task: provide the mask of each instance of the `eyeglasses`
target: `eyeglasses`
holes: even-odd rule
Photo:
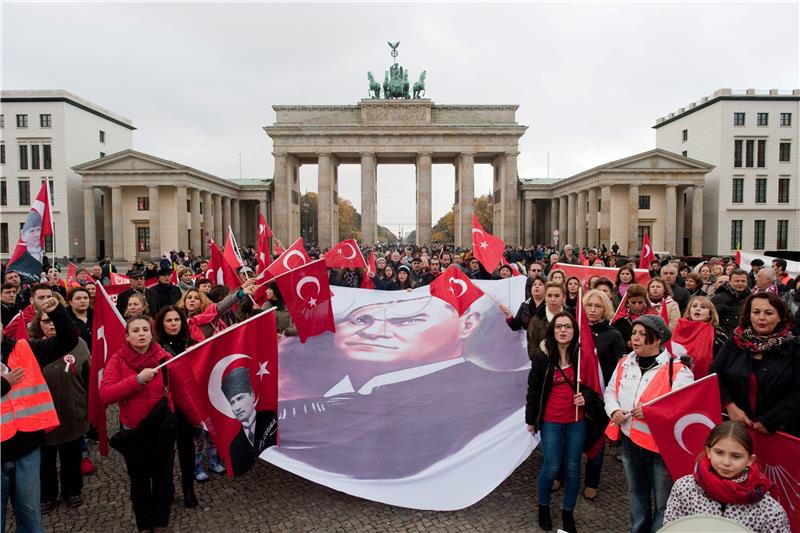
[[[52,324],[52,320],[50,319],[41,319],[40,322],[40,324]]]
[[[562,330],[560,329],[567,330],[572,330],[573,328],[574,327],[570,324],[555,324],[554,327],[555,330]]]

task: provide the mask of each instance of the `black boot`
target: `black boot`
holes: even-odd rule
[[[542,505],[540,503],[539,507],[538,520],[538,524],[541,529],[546,530],[551,530],[553,526],[550,511],[550,506]]]
[[[577,533],[577,529],[575,523],[573,511],[562,510],[562,529],[568,533]]]
[[[184,486],[183,488],[184,504],[186,508],[194,508],[198,507],[199,503],[194,491],[193,484],[189,486]]]

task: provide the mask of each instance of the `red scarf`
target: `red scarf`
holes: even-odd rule
[[[756,503],[762,499],[772,487],[772,482],[762,474],[756,462],[751,465],[747,471],[735,479],[726,479],[722,478],[714,472],[709,458],[705,454],[697,463],[695,468],[694,477],[697,483],[710,498],[725,505],[744,505]]]

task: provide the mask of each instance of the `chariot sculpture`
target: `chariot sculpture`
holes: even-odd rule
[[[412,98],[411,88],[413,91],[413,98],[418,99],[422,97],[425,93],[425,87],[426,71],[422,72],[417,82],[411,87],[409,80],[409,72],[397,63],[396,59],[400,42],[393,43],[389,42],[388,44],[391,49],[391,55],[393,59],[393,63],[385,73],[384,80],[382,85],[376,81],[371,71],[367,73],[369,82],[369,96],[374,99],[381,99],[381,88],[383,91],[383,99],[408,99]]]

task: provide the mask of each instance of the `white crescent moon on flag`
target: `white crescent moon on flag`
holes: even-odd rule
[[[449,282],[451,285],[454,284],[459,285],[461,288],[461,292],[455,296],[460,297],[467,291],[467,287],[466,282],[460,279],[455,279],[454,277],[450,277]]]
[[[219,412],[232,419],[235,417],[229,402],[222,392],[221,385],[223,375],[227,367],[236,360],[244,358],[250,359],[250,356],[243,354],[232,354],[220,359],[214,366],[209,376],[208,391],[208,396],[211,403]]]
[[[313,283],[316,287],[316,294],[313,296],[318,296],[321,288],[319,280],[313,276],[305,276],[300,280],[296,286],[296,294],[300,299],[305,300],[301,292],[304,285],[308,283]]]
[[[644,256],[649,256],[651,253],[651,248],[649,244],[645,244],[644,247]]]
[[[287,253],[282,262],[284,267],[288,270],[290,270],[293,268],[289,266],[288,261],[291,257],[295,255],[299,257],[301,262],[299,266],[306,264],[305,259],[302,254],[299,250],[292,250]]]
[[[472,228],[472,233],[478,233],[482,235],[485,240],[485,233],[481,230],[477,228]]]
[[[346,246],[350,248],[352,252],[352,256],[343,255],[344,258],[348,260],[352,260],[356,257],[356,253],[355,249],[351,243],[344,243],[342,249]]]
[[[674,437],[682,449],[691,455],[691,453],[683,442],[683,433],[691,424],[701,424],[706,426],[710,429],[714,429],[715,425],[709,417],[703,414],[697,413],[690,413],[680,418],[676,423],[674,427]]]

